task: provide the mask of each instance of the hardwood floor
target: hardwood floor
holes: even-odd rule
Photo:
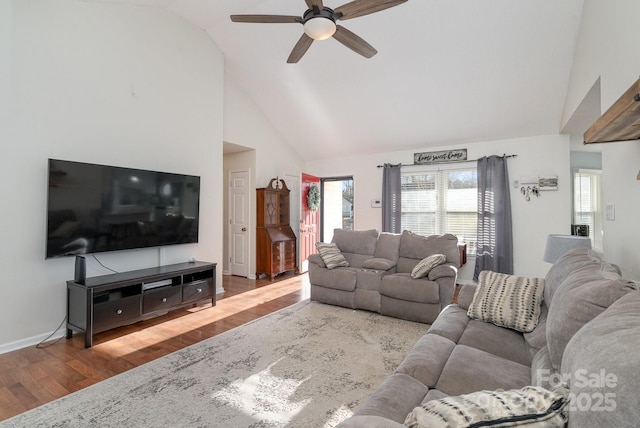
[[[294,276],[281,274],[273,283],[267,279],[253,280],[231,276],[223,276],[224,294],[218,294],[217,306],[205,305],[200,307],[175,311],[157,318],[94,335],[94,347],[85,350],[83,334],[75,334],[72,339],[46,343],[39,348],[31,347],[0,355],[0,421],[21,413],[175,351],[301,301],[309,298],[309,284],[307,274]]]

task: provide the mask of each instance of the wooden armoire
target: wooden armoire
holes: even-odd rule
[[[285,181],[276,177],[271,179],[267,187],[257,189],[257,220],[256,243],[256,278],[265,273],[272,280],[279,274],[289,271],[297,272],[297,264],[296,237],[290,225],[290,191],[287,187]]]

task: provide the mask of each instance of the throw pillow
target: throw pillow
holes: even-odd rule
[[[528,386],[519,390],[497,391],[481,391],[463,395],[446,397],[438,400],[429,401],[417,407],[408,415],[404,422],[405,426],[413,428],[476,427],[486,426],[497,427],[508,427],[521,425],[541,427],[565,427],[567,423],[567,405],[569,401],[569,391],[565,384],[553,391],[534,386]]]
[[[348,261],[345,259],[340,250],[335,243],[327,243],[317,242],[316,246],[323,261],[328,269],[333,269],[339,267],[348,267],[349,265]]]
[[[421,278],[427,275],[433,268],[446,262],[446,256],[442,254],[433,254],[421,260],[413,269],[411,273],[411,278],[416,279]]]
[[[467,312],[468,317],[492,323],[499,326],[510,328],[522,332],[530,332],[534,330],[538,323],[541,311],[544,289],[544,279],[538,278],[528,278],[488,271],[482,271],[479,275],[477,288],[474,294],[473,300]]]

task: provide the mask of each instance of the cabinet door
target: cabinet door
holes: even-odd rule
[[[290,222],[290,218],[289,191],[284,191],[279,193],[278,197],[279,207],[279,225],[288,225]]]
[[[278,195],[274,192],[265,192],[264,199],[264,220],[265,226],[273,226],[278,225],[279,217],[279,212]]]

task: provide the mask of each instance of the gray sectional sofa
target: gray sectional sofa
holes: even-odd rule
[[[422,407],[429,407],[460,395],[483,391],[515,390],[531,385],[550,390],[565,382],[568,386],[570,402],[563,409],[568,413],[568,427],[627,427],[640,425],[640,294],[637,283],[622,278],[615,266],[605,262],[592,250],[579,249],[567,253],[552,266],[545,278],[541,310],[537,325],[532,331],[524,333],[470,317],[468,312],[478,289],[476,285],[463,285],[457,303],[446,307],[396,370],[355,411],[354,415],[340,424],[340,428],[363,427],[402,427],[407,415]]]
[[[455,291],[459,254],[457,237],[449,234],[425,237],[405,230],[402,234],[378,233],[378,230],[353,231],[334,229],[333,241],[349,264],[348,267],[327,268],[320,254],[314,254],[309,257],[309,279],[311,287],[311,300],[356,309],[363,309],[399,318],[426,323],[432,323],[444,307],[451,303]],[[413,279],[410,273],[420,261],[427,257],[439,253],[446,257],[446,262],[431,269],[425,277]]]

